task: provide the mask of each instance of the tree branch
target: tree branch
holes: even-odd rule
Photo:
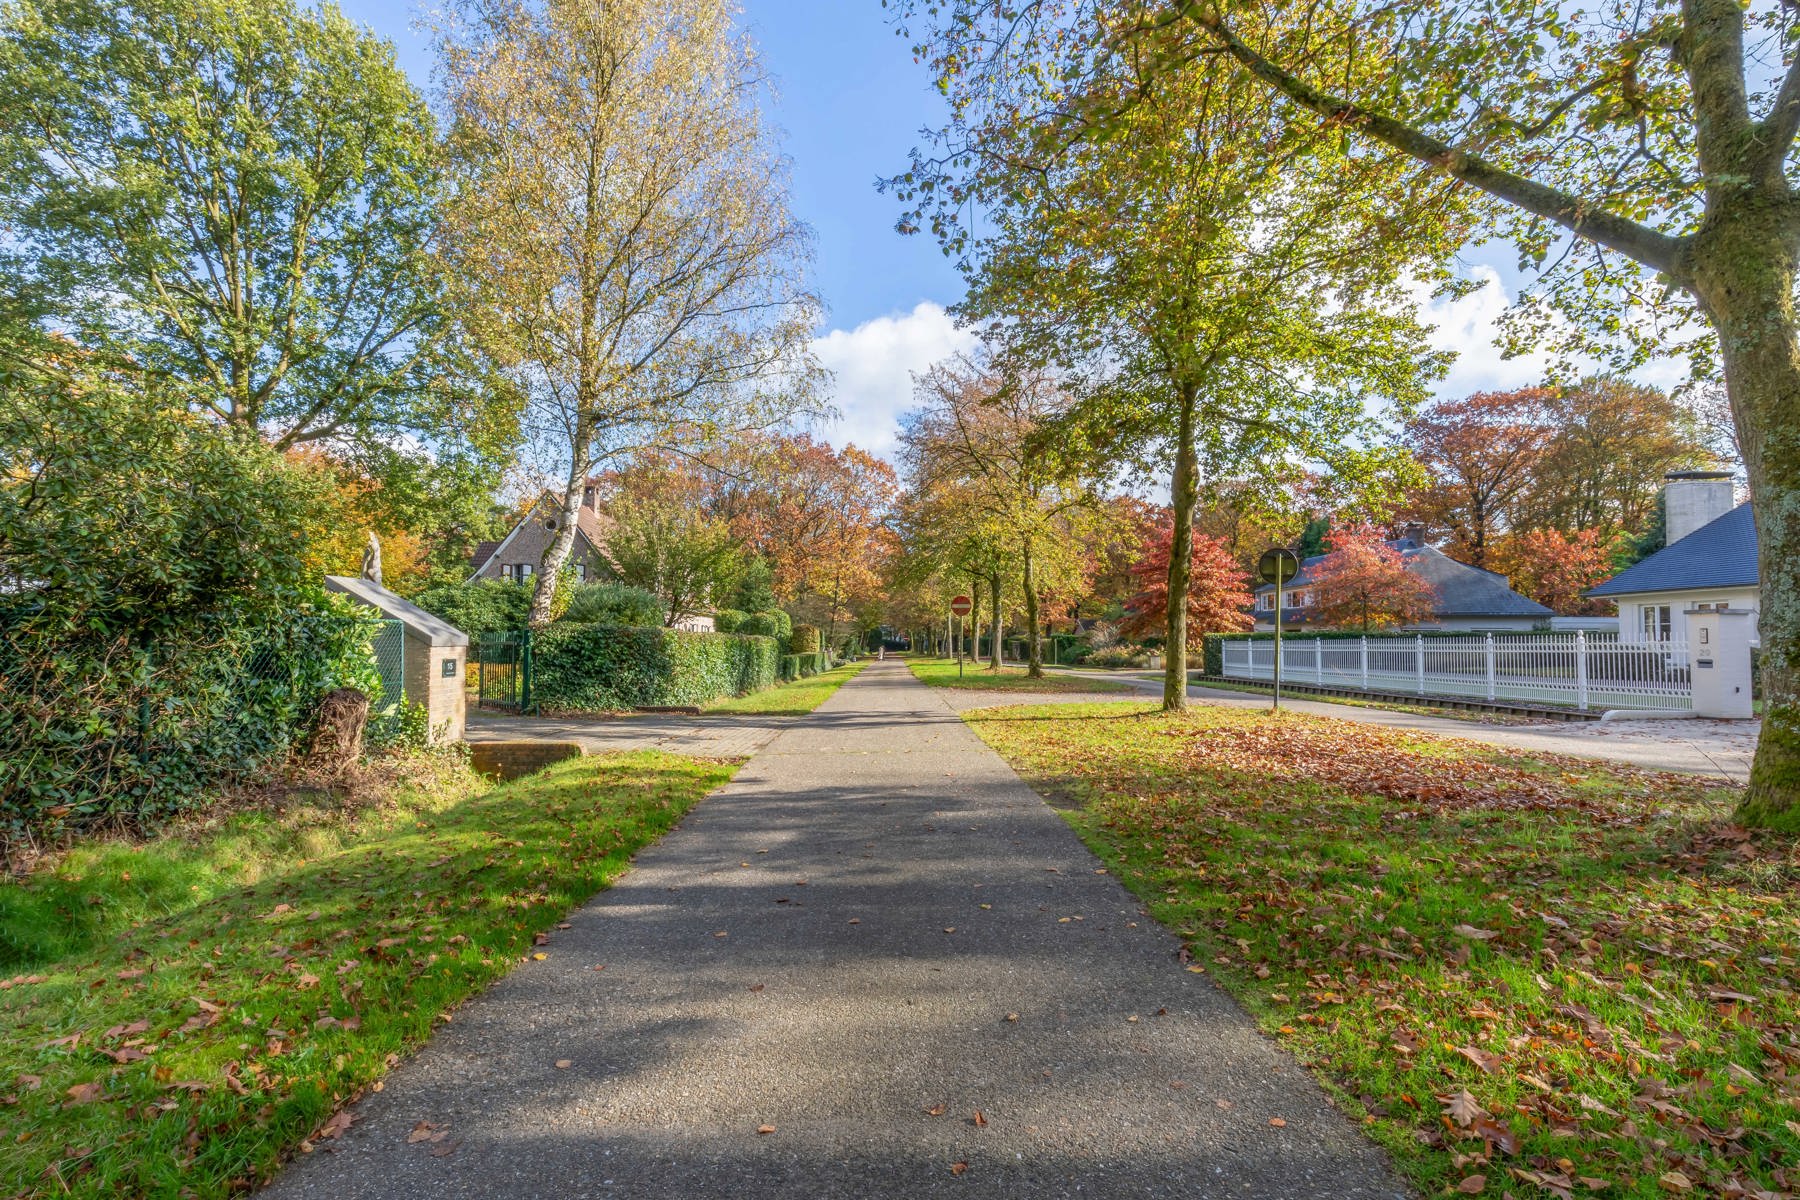
[[[1181,11],[1192,22],[1218,39],[1228,52],[1257,78],[1299,105],[1326,119],[1366,133],[1379,141],[1499,199],[1552,222],[1654,270],[1679,277],[1683,239],[1671,237],[1569,193],[1513,173],[1398,120],[1317,88],[1267,59],[1243,41],[1219,17],[1205,13],[1199,0],[1177,0]]]

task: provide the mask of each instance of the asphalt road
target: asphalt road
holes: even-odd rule
[[[812,715],[787,727],[738,774],[549,941],[546,961],[529,963],[458,1012],[431,1043],[357,1106],[349,1133],[294,1163],[264,1193],[274,1200],[375,1197],[1162,1197],[1353,1198],[1406,1196],[1382,1154],[1207,977],[1184,969],[1175,937],[1151,922],[1049,808],[898,662],[874,665]],[[447,1137],[407,1142],[422,1120]]]

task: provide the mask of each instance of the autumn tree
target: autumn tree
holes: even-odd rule
[[[920,19],[916,51],[952,90],[979,94],[1026,62],[1056,85],[1050,103],[1065,146],[1120,125],[1122,104],[1104,64],[1124,53],[1161,75],[1198,74],[1222,87],[1247,80],[1285,101],[1270,117],[1285,128],[1332,132],[1371,157],[1415,164],[1416,174],[1383,187],[1391,203],[1448,181],[1485,200],[1486,232],[1518,243],[1525,265],[1546,265],[1515,327],[1520,336],[1607,351],[1624,364],[1688,348],[1703,368],[1722,361],[1758,529],[1765,722],[1740,820],[1800,830],[1800,318],[1794,296],[1800,265],[1800,212],[1790,179],[1800,118],[1800,60],[1788,6],[1774,1],[1672,0],[1602,5],[1351,0],[1299,8],[1174,0],[1154,8],[1128,0],[1032,0],[1001,7],[974,0],[902,0],[901,12]]]
[[[977,536],[990,536],[1017,562],[1019,587],[1025,612],[1028,675],[1041,678],[1042,601],[1047,590],[1069,588],[1081,568],[1071,524],[1093,512],[1096,498],[1078,463],[1054,453],[1039,436],[1050,420],[1066,410],[1067,398],[1044,373],[960,355],[936,366],[916,381],[915,396],[921,403],[903,428],[902,455],[914,488],[959,489],[967,498]]]
[[[666,626],[683,618],[703,614],[722,604],[743,576],[744,552],[725,523],[681,503],[621,497],[606,504],[605,511],[609,520],[605,545],[600,551],[608,574],[618,582],[654,593],[663,602]]]
[[[505,363],[566,470],[565,509],[574,512],[592,468],[649,446],[702,446],[734,431],[768,427],[791,415],[817,374],[806,347],[818,310],[803,281],[808,236],[789,211],[785,172],[759,108],[765,88],[751,45],[733,26],[731,4],[717,0],[464,0],[441,38],[458,169],[454,199],[446,208],[447,254],[489,350]],[[531,612],[534,625],[547,621],[555,580],[573,545],[574,523],[565,521],[547,550]]]
[[[1186,621],[1190,649],[1199,649],[1207,632],[1246,632],[1255,626],[1251,610],[1254,599],[1247,587],[1248,578],[1223,541],[1197,532],[1192,539]],[[1131,572],[1140,589],[1127,602],[1127,618],[1120,629],[1129,636],[1145,638],[1167,630],[1169,559],[1173,542],[1173,523],[1164,525]]]
[[[1634,532],[1646,526],[1669,471],[1714,465],[1716,459],[1694,413],[1660,390],[1603,375],[1554,391],[1546,411],[1554,432],[1534,469],[1530,488],[1521,501],[1519,526],[1549,528],[1571,533],[1590,528]]]
[[[260,433],[279,450],[311,442],[388,441],[403,431],[443,440],[448,427],[494,395],[454,385],[445,295],[430,256],[443,180],[435,126],[427,105],[396,62],[393,49],[329,5],[303,8],[292,0],[205,4],[158,0],[123,5],[94,0],[17,0],[0,14],[0,286],[15,306],[105,361],[146,371],[168,401]]]
[[[1485,566],[1491,540],[1511,525],[1524,496],[1532,494],[1546,450],[1554,432],[1550,414],[1555,395],[1552,389],[1530,388],[1507,392],[1482,392],[1465,398],[1434,401],[1406,424],[1404,439],[1426,468],[1430,480],[1416,504],[1414,515],[1430,524],[1448,529],[1458,556],[1477,566]]]
[[[1569,534],[1553,529],[1538,529],[1505,535],[1493,545],[1489,568],[1506,577],[1514,589],[1561,615],[1604,615],[1613,608],[1609,601],[1588,599],[1584,593],[1617,573],[1616,537],[1593,527]]]
[[[1333,528],[1327,554],[1308,569],[1301,585],[1313,592],[1315,620],[1324,625],[1373,629],[1430,621],[1437,598],[1434,586],[1407,568],[1403,554],[1387,542],[1373,526],[1362,525]]]
[[[1380,444],[1364,402],[1370,393],[1416,403],[1437,366],[1420,329],[1402,311],[1398,283],[1417,253],[1455,226],[1456,200],[1442,191],[1421,194],[1407,215],[1410,244],[1390,237],[1364,197],[1394,184],[1392,169],[1369,156],[1344,153],[1340,138],[1287,129],[1257,87],[1189,72],[1153,72],[1134,54],[1095,44],[1082,75],[1115,118],[1105,138],[1079,139],[1063,118],[1064,68],[1056,42],[1025,40],[1003,70],[962,73],[928,45],[951,101],[952,121],[892,185],[911,204],[903,228],[929,228],[959,260],[971,288],[958,313],[1018,361],[1058,371],[1077,401],[1057,422],[1057,438],[1070,451],[1170,477],[1172,522],[1164,708],[1186,708],[1186,602],[1195,505],[1203,478],[1267,471],[1299,471],[1302,459],[1330,460],[1352,475],[1377,456],[1354,448]],[[999,18],[984,6],[966,16],[985,31]]]

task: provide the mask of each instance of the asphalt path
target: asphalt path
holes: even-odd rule
[[[811,715],[787,726],[723,789],[649,850],[620,884],[580,909],[531,962],[455,1013],[430,1044],[357,1105],[349,1132],[294,1162],[264,1193],[275,1200],[376,1197],[1164,1197],[1353,1198],[1406,1196],[1384,1156],[1209,978],[1182,965],[1176,938],[1150,920],[1053,811],[899,662],[869,667]]]

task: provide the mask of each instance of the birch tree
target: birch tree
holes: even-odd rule
[[[805,349],[819,310],[804,281],[810,239],[789,211],[785,170],[761,111],[766,89],[750,42],[732,28],[732,6],[724,0],[466,0],[442,33],[447,95],[461,177],[448,220],[452,262],[481,314],[483,339],[528,395],[539,430],[554,439],[567,469],[564,512],[576,511],[590,470],[645,448],[701,445],[740,431],[777,425],[809,402],[819,371]],[[545,554],[530,615],[534,626],[548,622],[554,582],[573,545],[574,522],[565,519]]]

